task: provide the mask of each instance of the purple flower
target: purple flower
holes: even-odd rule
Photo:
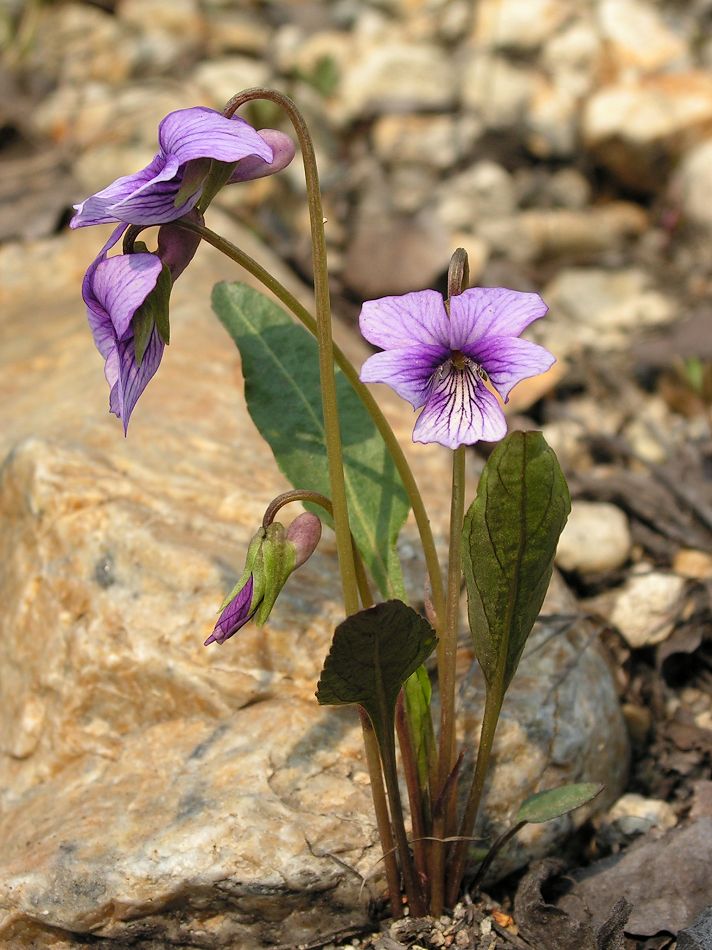
[[[211,634],[204,643],[205,647],[213,642],[223,643],[239,631],[252,617],[256,608],[252,609],[253,589],[253,576],[250,572],[245,583],[232,597],[222,610]]]
[[[126,433],[130,417],[138,399],[158,368],[163,354],[167,332],[162,336],[158,325],[151,316],[147,340],[142,340],[143,352],[139,360],[136,350],[136,316],[153,292],[170,293],[170,286],[194,256],[200,238],[175,225],[164,226],[159,230],[158,253],[133,253],[108,257],[108,252],[120,239],[127,226],[121,223],[115,230],[88,269],[83,281],[82,294],[95,344],[105,360],[105,375],[110,387],[110,410],[121,419]],[[170,275],[167,288],[159,288],[159,280],[164,272],[164,263]],[[162,304],[167,307],[167,295]]]
[[[360,329],[365,339],[384,350],[366,359],[360,374],[361,381],[387,384],[416,408],[424,408],[414,427],[413,440],[422,443],[436,442],[450,448],[483,440],[494,441],[503,438],[507,430],[504,414],[490,385],[506,403],[512,388],[522,380],[546,371],[556,360],[545,348],[518,337],[529,324],[545,315],[548,309],[538,294],[517,292],[503,288],[474,288],[452,297],[449,302],[449,315],[441,295],[432,289],[365,302],[360,315]]]
[[[178,219],[195,207],[201,197],[203,186],[210,170],[210,160],[236,165],[229,180],[241,181],[274,173],[287,165],[294,155],[294,146],[289,136],[274,130],[257,131],[239,117],[229,119],[215,111],[202,106],[171,112],[159,125],[159,152],[147,167],[134,174],[120,178],[76,206],[76,213],[69,224],[73,228],[120,221],[136,225],[160,224]]]

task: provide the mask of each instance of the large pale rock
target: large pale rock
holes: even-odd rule
[[[334,626],[342,616],[333,542],[328,532],[314,558],[290,581],[264,630],[248,627],[221,649],[201,645],[268,501],[286,486],[250,422],[241,396],[238,355],[208,308],[210,284],[236,271],[209,249],[201,252],[174,290],[172,342],[159,372],[135,409],[127,440],[106,410],[108,398],[100,361],[89,338],[78,290],[83,270],[100,245],[103,234],[86,230],[26,248],[7,246],[0,254],[4,346],[0,379],[0,450],[7,455],[0,478],[0,595],[3,605],[0,642],[0,944],[19,948],[71,945],[72,934],[183,945],[250,950],[274,942],[295,944],[367,916],[359,878],[381,870],[354,710],[320,710],[313,698],[314,685]],[[609,676],[594,644],[575,625],[562,632],[546,623],[515,684],[518,710],[500,732],[497,810],[492,828],[541,782],[553,737],[528,718],[543,707],[561,737],[554,746],[557,777],[604,778],[614,798],[620,791],[625,735]],[[442,491],[448,455],[433,445],[413,453],[440,539],[447,517]],[[212,223],[302,292],[266,251],[214,213]],[[414,597],[422,590],[422,571],[408,529],[402,545]],[[402,405],[394,415],[396,430],[407,438],[414,418]],[[515,851],[511,869],[544,846],[539,842]],[[561,591],[554,590],[546,613],[562,613]],[[514,735],[520,772],[506,754]],[[557,841],[567,828],[556,826],[548,840]]]
[[[576,9],[576,3],[571,0],[481,0],[476,9],[475,24],[473,36],[476,43],[483,46],[527,51],[536,48],[549,38]]]
[[[645,0],[602,0],[598,5],[598,21],[601,33],[606,45],[606,52],[612,67],[623,73],[630,71],[650,72],[672,65],[688,64],[689,57],[685,40],[670,29],[656,7]]]
[[[676,172],[671,188],[671,200],[680,200],[686,219],[708,231],[712,230],[712,204],[709,199],[712,194],[712,139],[707,139],[690,150],[685,156]]]
[[[365,48],[343,77],[340,88],[340,105],[350,117],[393,110],[401,111],[440,110],[454,105],[458,77],[452,61],[445,53],[433,45],[390,42]]]
[[[587,348],[605,351],[626,349],[630,343],[630,334],[643,328],[665,323],[672,319],[675,311],[673,301],[654,287],[648,274],[636,268],[611,271],[583,267],[565,269],[547,285],[542,295],[550,306],[550,316],[533,328],[533,333],[560,356]]]
[[[557,564],[565,570],[586,573],[596,573],[614,570],[622,566],[630,555],[632,540],[626,516],[620,509],[609,503],[578,500],[573,503],[571,513],[560,539],[556,557]]]
[[[624,81],[604,87],[588,99],[583,116],[583,132],[586,143],[606,166],[624,183],[635,189],[659,190],[675,159],[688,148],[707,137],[712,129],[712,76],[702,71],[646,76],[638,80]]]

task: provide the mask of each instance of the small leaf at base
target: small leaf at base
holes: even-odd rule
[[[566,785],[536,793],[525,800],[521,806],[515,820],[516,822],[541,823],[554,819],[570,812],[588,803],[598,796],[604,788],[603,784],[595,783],[581,783]]]

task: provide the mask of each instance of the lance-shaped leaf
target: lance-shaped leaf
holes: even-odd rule
[[[482,881],[495,858],[505,845],[528,823],[542,823],[562,816],[588,803],[600,794],[604,786],[597,783],[578,783],[564,786],[536,793],[525,800],[518,812],[513,826],[505,832],[494,842],[479,868],[472,884],[473,889]]]
[[[221,283],[213,289],[213,309],[240,349],[248,410],[259,431],[271,447],[279,467],[294,486],[330,494],[320,389],[317,344],[308,332],[292,321],[276,303],[246,285]],[[337,370],[336,381],[342,436],[346,488],[352,535],[383,596],[397,596],[402,589],[402,574],[394,543],[410,509],[407,496],[388,451],[369,414],[343,374]],[[328,522],[321,508],[314,511]]]
[[[482,473],[476,498],[466,515],[463,531],[463,557],[468,596],[468,614],[476,655],[485,676],[488,691],[501,700],[517,668],[527,638],[539,613],[551,577],[557,542],[570,510],[570,498],[567,485],[555,454],[539,432],[512,432],[495,448]]]
[[[517,824],[522,823],[542,823],[562,816],[590,802],[600,794],[604,786],[598,783],[579,783],[566,785],[536,793],[526,799],[520,808],[515,819]]]
[[[359,704],[364,707],[371,720],[382,750],[393,734],[396,700],[403,684],[420,666],[434,649],[437,639],[429,623],[415,611],[400,601],[391,600],[349,616],[337,628],[317,686],[316,698],[321,705]]]

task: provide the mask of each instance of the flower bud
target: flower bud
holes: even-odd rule
[[[260,529],[250,543],[243,573],[221,608],[221,612],[213,631],[205,643],[217,642],[222,643],[231,637],[253,618],[259,626],[266,622],[279,594],[291,573],[304,563],[315,550],[321,535],[321,523],[315,515],[304,513],[293,522],[287,531],[282,524],[275,522]]]

